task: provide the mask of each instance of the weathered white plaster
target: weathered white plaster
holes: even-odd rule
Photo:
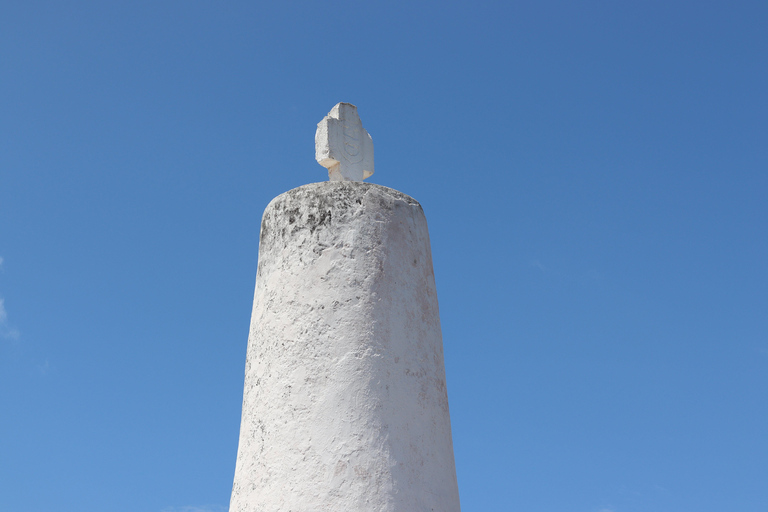
[[[258,268],[247,356],[241,429],[230,512],[456,512],[460,511],[445,380],[441,331],[427,225],[421,206],[409,196],[382,186],[360,182],[329,182],[305,185],[278,196],[267,207],[262,221]]]
[[[357,112],[357,107],[349,103],[338,103],[318,125],[315,137],[316,159],[320,164],[328,169],[330,181],[362,181],[374,174],[374,155],[372,138],[364,128]]]

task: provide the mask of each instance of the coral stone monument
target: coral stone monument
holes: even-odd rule
[[[419,202],[399,191],[361,181],[373,174],[373,142],[363,128],[354,105],[339,102],[317,126],[315,159],[328,170],[330,181],[305,185],[278,196],[266,207],[261,226],[257,276],[247,353],[241,426],[230,512],[458,512],[460,508],[452,443],[439,314],[426,220]]]

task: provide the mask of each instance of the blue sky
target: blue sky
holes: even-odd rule
[[[339,101],[354,102],[376,146],[376,173],[370,181],[403,191],[422,202],[429,222],[442,322],[457,468],[463,511],[590,512],[764,512],[768,504],[768,5],[764,2],[328,2],[4,1],[0,12],[0,510],[79,512],[223,512],[228,505],[237,448],[246,343],[255,275],[261,212],[274,195],[327,176],[313,158],[315,124]]]

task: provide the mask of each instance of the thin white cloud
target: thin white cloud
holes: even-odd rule
[[[189,505],[185,506],[175,506],[167,507],[161,510],[161,512],[227,512],[227,507],[220,505],[200,505],[194,506]]]
[[[19,338],[19,332],[8,324],[8,316],[5,307],[4,303],[4,299],[0,296],[0,340],[5,339],[15,340]],[[2,269],[4,259],[0,255],[0,271],[4,270]]]
[[[41,364],[37,365],[37,369],[40,374],[41,375],[45,375],[48,373],[50,366],[48,359],[47,359]]]
[[[19,338],[19,332],[15,329],[9,326],[8,321],[8,317],[7,312],[4,305],[4,299],[0,297],[0,339],[6,339],[15,340]]]

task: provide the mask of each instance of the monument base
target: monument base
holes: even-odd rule
[[[344,181],[309,184],[279,195],[268,205],[262,220],[257,277],[247,354],[241,429],[230,512],[364,511],[369,512],[456,512],[460,510],[452,443],[438,307],[426,219],[418,202],[403,193],[374,184]]]

